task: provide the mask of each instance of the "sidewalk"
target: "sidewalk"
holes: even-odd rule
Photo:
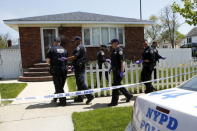
[[[18,101],[11,103],[15,105],[4,106],[6,107],[0,107],[0,122],[2,122],[0,125],[0,130],[5,131],[14,131],[46,131],[44,130],[53,131],[73,131],[74,129],[71,116],[73,112],[78,112],[92,110],[94,109],[107,107],[107,105],[110,101],[112,97],[99,97],[101,98],[96,98],[93,100],[91,105],[86,105],[84,100],[84,103],[73,103],[72,100],[68,101],[68,105],[64,107],[60,107],[52,103],[51,104],[49,100],[42,101],[44,100],[29,101],[24,104],[21,104],[25,102],[23,101]],[[20,93],[18,97],[36,96],[40,96],[49,94],[53,94],[54,90],[52,82],[37,82],[35,83],[28,83],[28,86]],[[123,96],[120,96],[120,104],[117,106],[132,106],[133,104],[133,100],[129,103],[124,103]],[[65,92],[67,92],[68,91],[66,85],[65,88]]]

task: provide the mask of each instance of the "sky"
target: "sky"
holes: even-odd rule
[[[20,18],[34,16],[48,15],[52,14],[65,13],[79,11],[93,13],[103,14],[117,16],[133,18],[139,18],[140,14],[139,12],[140,8],[139,6],[140,0],[3,0],[1,1],[0,16],[0,34],[4,34],[9,33],[10,37],[15,39],[19,37],[18,32],[10,28],[6,25],[3,22],[3,20],[15,18]],[[174,0],[146,0],[142,0],[142,13],[143,19],[147,19],[152,15],[159,15],[162,8],[173,3]],[[194,27],[187,24],[182,24],[182,25],[179,30],[181,33],[186,34]],[[180,19],[180,23],[184,23],[184,19]],[[178,1],[180,0],[175,0],[176,1],[180,2]]]

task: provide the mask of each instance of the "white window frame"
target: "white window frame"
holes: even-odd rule
[[[44,42],[44,37],[43,30],[46,29],[55,29],[55,33],[57,38],[58,36],[58,28],[40,28],[41,42],[41,48],[42,56],[42,60],[45,61],[46,59],[45,53]]]
[[[99,27],[100,29],[100,43],[102,43],[102,39],[101,36],[102,38],[101,31],[102,33],[101,28],[103,27],[104,28],[108,28],[109,36],[109,43],[111,41],[110,38],[110,28],[116,28],[116,33],[117,37],[119,37],[118,32],[119,34],[118,29],[118,28],[122,28],[123,30],[123,43],[119,44],[124,47],[125,47],[125,28],[122,26],[85,26],[87,27],[82,27],[82,41],[85,47],[100,47],[100,45],[92,45],[92,28]],[[85,45],[84,34],[84,29],[90,29],[90,45]],[[108,46],[110,46],[109,44]]]

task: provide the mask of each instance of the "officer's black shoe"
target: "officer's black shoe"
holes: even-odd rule
[[[77,102],[75,103],[79,102],[83,102],[83,99],[78,97],[76,97],[74,98],[74,102]]]
[[[86,102],[87,105],[91,103],[90,102],[94,99],[94,96],[93,96],[89,98],[88,98]]]
[[[60,98],[59,101],[61,101],[57,104],[60,106],[66,106],[66,98]]]
[[[131,96],[127,97],[126,102],[130,102],[133,97],[133,95],[129,95]]]
[[[53,98],[55,99],[51,100],[51,103],[57,103],[57,98]]]
[[[112,103],[108,104],[108,107],[117,106],[119,104],[115,103]]]

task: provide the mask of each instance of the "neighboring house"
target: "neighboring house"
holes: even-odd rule
[[[187,35],[187,44],[192,43],[193,43],[197,44],[197,27],[194,27]]]
[[[187,41],[187,38],[186,37],[184,38],[180,41],[180,46],[183,47],[181,46],[186,45]]]
[[[87,55],[91,61],[96,58],[96,53],[100,44],[108,44],[112,38],[117,38],[120,40],[121,44],[125,49],[126,58],[129,59],[139,58],[143,49],[144,33],[144,27],[148,25],[153,24],[152,21],[134,19],[132,18],[128,18],[112,16],[81,12],[72,12],[74,13],[69,13],[50,15],[31,17],[16,19],[3,20],[5,21],[3,22],[15,30],[19,31],[20,43],[22,62],[22,67],[25,68],[31,67],[33,64],[45,61],[46,54],[52,43],[55,37],[60,36],[63,42],[63,46],[67,49],[70,55],[71,55],[74,46],[71,42],[75,36],[81,36],[84,44],[87,48]]]
[[[185,39],[183,39],[182,43],[182,47],[191,47],[196,46],[197,42],[197,27],[194,27],[191,31],[190,30],[188,34],[187,34]]]
[[[191,48],[192,50],[192,55],[193,57],[197,57],[197,27],[195,27],[190,31],[189,32],[186,36],[186,38],[181,42],[183,43],[181,47],[184,48]]]

